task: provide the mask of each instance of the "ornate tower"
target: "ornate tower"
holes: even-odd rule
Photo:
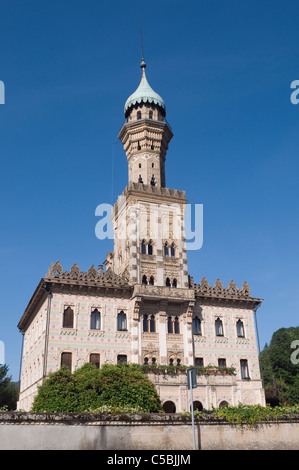
[[[129,181],[127,187],[114,206],[113,219],[115,237],[113,267],[116,273],[125,277],[133,284],[154,285],[172,288],[189,288],[185,240],[184,217],[186,201],[185,192],[166,188],[165,167],[166,154],[169,143],[173,136],[172,130],[166,120],[166,108],[163,100],[150,86],[146,78],[145,69],[146,65],[143,58],[141,63],[142,75],[141,81],[137,89],[126,101],[124,110],[125,114],[125,121],[119,133],[119,138],[123,144],[127,156]]]

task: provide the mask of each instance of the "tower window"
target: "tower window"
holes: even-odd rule
[[[154,334],[155,330],[155,316],[153,315],[151,315],[150,320],[150,332],[153,332]]]
[[[137,111],[137,120],[141,119],[141,111]]]
[[[166,242],[164,246],[164,256],[167,257],[169,256],[169,248],[167,242]]]
[[[155,277],[151,276],[149,281],[149,285],[154,285],[154,278]]]
[[[175,334],[179,334],[180,333],[179,328],[179,321],[178,317],[175,317],[174,324],[174,332]]]
[[[167,276],[166,281],[166,285],[167,287],[171,287],[171,283],[169,278]]]
[[[154,168],[154,163],[152,163],[152,168]]]
[[[143,183],[143,181],[141,175],[139,175],[138,183]]]
[[[141,163],[139,163],[139,168],[141,168]]]
[[[150,110],[149,113],[149,119],[153,119],[153,111]]]
[[[172,287],[175,288],[177,288],[177,280],[175,279],[173,279]]]
[[[145,240],[142,240],[141,247],[141,254],[146,254],[146,247]]]
[[[148,323],[148,315],[144,315],[143,318],[143,332],[148,332],[149,328],[147,327],[149,326]]]
[[[175,248],[174,244],[172,244],[170,250],[172,259],[173,258],[175,257]]]
[[[152,175],[151,181],[151,185],[154,186],[155,186],[156,182],[155,181],[154,175]]]
[[[147,285],[147,276],[145,275],[143,275],[142,279],[142,283],[143,285]]]
[[[153,242],[149,241],[148,246],[148,254],[151,255],[153,254],[153,248],[152,243]]]
[[[156,316],[152,315],[149,317],[146,313],[143,317],[143,332],[150,332],[155,333],[155,317]]]

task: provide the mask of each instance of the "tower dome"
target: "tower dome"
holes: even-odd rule
[[[148,82],[146,77],[145,70],[146,65],[143,59],[140,66],[142,69],[142,76],[141,81],[138,87],[134,93],[127,99],[124,109],[125,115],[127,117],[129,113],[131,108],[135,105],[141,104],[142,103],[146,103],[153,104],[161,108],[161,110],[165,116],[166,107],[164,102],[160,95],[157,94],[151,87]]]

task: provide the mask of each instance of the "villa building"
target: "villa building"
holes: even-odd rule
[[[89,361],[101,368],[102,364],[123,361],[148,365],[148,375],[155,384],[166,412],[190,410],[190,400],[185,372],[181,366],[198,366],[197,388],[192,391],[196,409],[218,407],[224,404],[266,404],[260,373],[254,317],[254,313],[261,303],[261,299],[252,297],[247,282],[239,289],[232,280],[226,288],[219,279],[212,287],[204,277],[199,284],[194,282],[188,271],[184,220],[187,201],[185,191],[167,188],[165,173],[166,152],[173,133],[166,119],[166,108],[163,99],[151,89],[146,77],[144,60],[141,61],[142,77],[138,88],[125,103],[125,121],[118,133],[128,160],[128,185],[115,203],[112,218],[114,233],[114,252],[109,252],[103,266],[93,266],[86,272],[82,272],[76,263],[66,272],[58,261],[50,267],[47,274],[41,279],[18,325],[24,337],[20,394],[18,408],[29,411],[38,387],[49,374],[64,365],[74,370]],[[158,365],[171,365],[177,367],[176,372],[160,371]]]

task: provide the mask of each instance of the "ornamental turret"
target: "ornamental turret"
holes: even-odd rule
[[[166,120],[166,107],[164,102],[160,95],[155,92],[148,83],[145,71],[146,65],[143,58],[141,63],[142,75],[141,81],[137,89],[127,100],[124,107],[125,121],[119,133],[119,138],[123,144],[126,154],[128,162],[129,178],[129,183],[133,182],[162,187],[166,187],[165,178],[165,160],[169,142],[173,136],[171,129]]]

